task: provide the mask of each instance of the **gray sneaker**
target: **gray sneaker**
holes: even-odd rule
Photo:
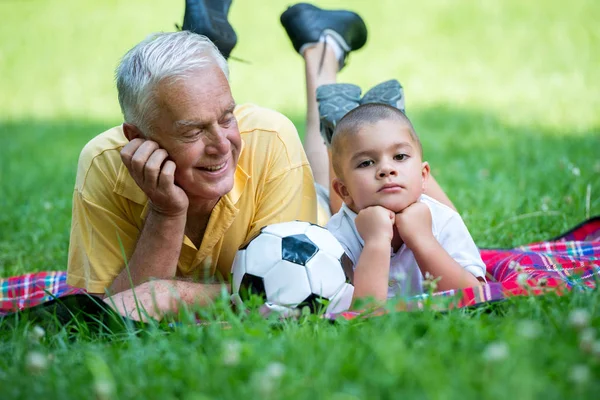
[[[360,102],[361,90],[357,85],[349,84],[337,83],[318,86],[316,93],[316,98],[319,106],[320,122],[320,126],[321,134],[327,145],[330,145],[334,129],[338,121],[351,110],[359,106]]]
[[[405,100],[402,86],[397,80],[393,79],[381,83],[375,86],[371,90],[367,91],[360,101],[360,104],[375,103],[380,103],[387,104],[396,108],[405,113]]]

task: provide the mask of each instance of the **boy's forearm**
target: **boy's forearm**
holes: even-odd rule
[[[354,272],[354,287],[355,285],[353,300],[360,298],[372,297],[379,302],[385,302],[387,299],[390,262],[390,244],[384,241],[380,242],[366,243],[365,244]]]
[[[479,285],[480,283],[476,277],[467,271],[450,256],[434,237],[431,237],[420,241],[411,248],[417,262],[424,276],[428,272],[436,278],[441,277],[437,287],[440,291],[455,289],[460,289]]]

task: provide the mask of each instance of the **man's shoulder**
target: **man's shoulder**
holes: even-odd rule
[[[252,104],[243,104],[236,108],[235,113],[240,133],[244,142],[244,149],[239,163],[244,164],[250,156],[255,167],[263,168],[256,162],[261,162],[265,164],[275,164],[271,161],[276,158],[285,159],[286,168],[303,167],[309,165],[295,126],[288,118],[279,112]]]
[[[293,126],[288,117],[277,111],[250,103],[245,103],[236,107],[234,113],[238,122],[239,129],[241,134],[249,133],[256,130],[260,130],[276,132],[283,128],[288,128],[290,124]]]
[[[292,147],[301,146],[297,129],[289,118],[277,111],[252,104],[243,104],[236,108],[235,113],[238,123],[238,127],[241,134],[247,141],[259,136],[281,141],[287,147],[294,146]]]
[[[106,131],[92,138],[83,148],[80,154],[76,182],[76,188],[82,190],[89,175],[91,170],[97,170],[106,177],[113,177],[115,180],[121,163],[120,155],[120,151],[127,142],[121,126],[117,126]]]

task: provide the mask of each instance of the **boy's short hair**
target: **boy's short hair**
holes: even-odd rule
[[[383,120],[394,120],[403,122],[409,128],[410,134],[418,149],[421,156],[423,155],[422,145],[409,118],[400,110],[387,104],[379,103],[368,103],[359,106],[346,114],[337,124],[334,130],[330,147],[332,155],[332,165],[337,176],[341,176],[341,169],[339,165],[339,159],[342,155],[345,143],[349,136],[357,132],[365,125],[371,125]]]

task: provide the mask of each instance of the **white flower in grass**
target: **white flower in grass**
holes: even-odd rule
[[[571,169],[572,174],[577,177],[580,176],[581,173],[579,168],[575,166]]]
[[[274,379],[278,379],[282,377],[284,375],[285,371],[285,367],[286,366],[281,363],[277,362],[273,362],[268,365],[265,369],[264,375],[269,378]]]
[[[491,342],[485,349],[483,353],[483,357],[485,361],[491,362],[495,362],[503,360],[507,358],[509,354],[509,350],[508,345],[504,342]]]
[[[521,286],[527,286],[528,284],[529,275],[526,273],[520,273],[517,277],[517,283]]]
[[[548,279],[545,277],[543,277],[538,279],[537,284],[539,287],[543,287],[547,286],[548,282]]]
[[[437,283],[439,279],[438,278],[434,278],[434,276],[428,272],[426,272],[422,283],[423,289],[426,292],[435,292],[437,289],[438,285]]]
[[[592,328],[587,328],[583,329],[580,333],[579,338],[580,349],[585,352],[592,352],[592,348],[596,337],[596,331]]]
[[[264,370],[260,373],[256,375],[254,379],[257,381],[258,388],[264,397],[270,396],[278,385],[281,378],[285,372],[285,366],[281,363],[277,362],[273,362],[268,364]]]
[[[29,332],[29,340],[32,342],[37,343],[45,336],[45,332],[43,328],[39,326],[34,326]]]
[[[549,209],[549,208],[548,204],[544,203],[543,204],[542,202],[541,209],[543,212],[547,212]]]
[[[540,335],[542,330],[540,325],[538,322],[530,320],[523,320],[518,323],[517,327],[517,331],[520,336],[527,339],[532,339],[536,338]]]
[[[96,399],[101,400],[108,400],[114,398],[115,390],[114,383],[107,379],[101,379],[95,381],[93,387],[96,397]]]
[[[590,371],[587,365],[578,364],[580,365],[576,365],[571,369],[570,376],[570,380],[575,383],[578,384],[582,384],[588,381],[590,377]]]
[[[239,364],[241,356],[241,343],[237,341],[228,341],[224,342],[223,347],[223,362],[225,365],[234,366]]]
[[[26,355],[25,362],[25,366],[28,372],[32,374],[38,374],[42,372],[47,368],[48,364],[48,360],[47,356],[37,351],[31,351]]]
[[[585,309],[575,309],[570,312],[568,319],[571,326],[579,330],[586,328],[589,324],[590,316],[589,312]]]

